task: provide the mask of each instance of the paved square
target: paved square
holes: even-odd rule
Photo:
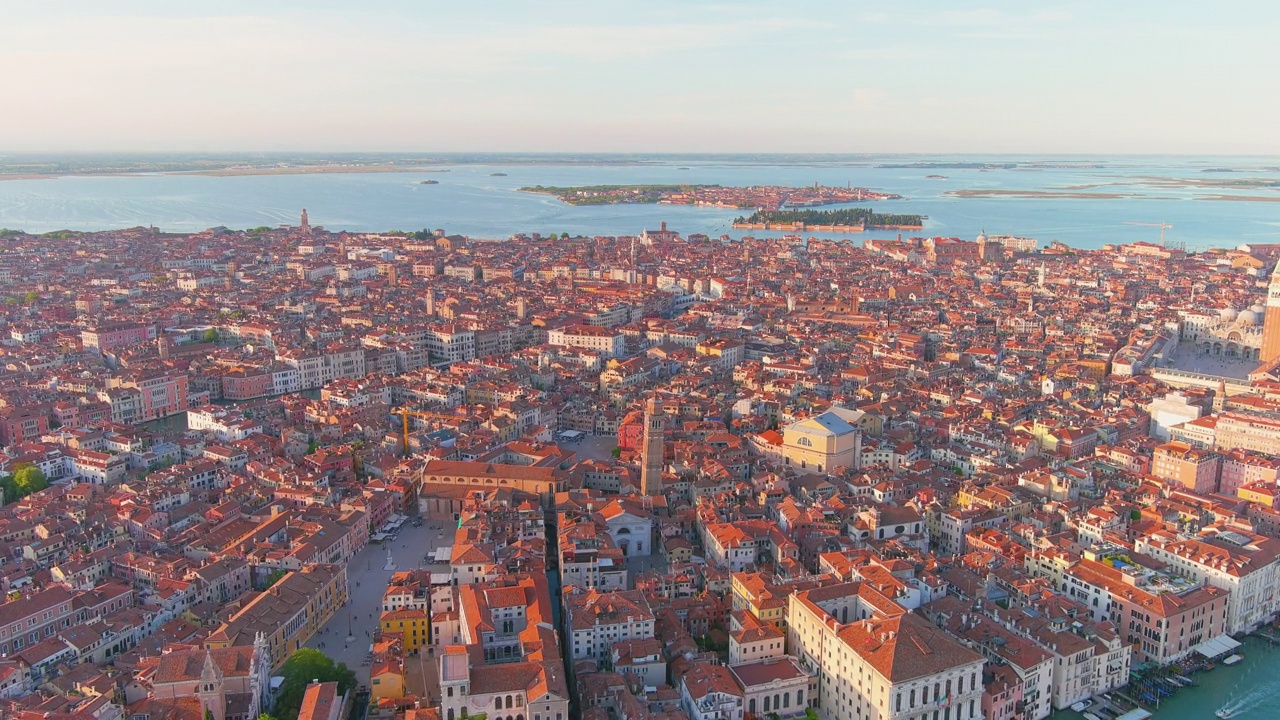
[[[447,565],[427,566],[423,558],[440,547],[451,546],[455,524],[444,521],[424,521],[423,526],[414,528],[408,521],[403,525],[397,538],[381,544],[371,543],[358,553],[347,566],[350,603],[338,612],[305,646],[320,650],[335,661],[344,663],[355,672],[359,683],[368,685],[370,666],[362,664],[371,647],[381,610],[381,601],[392,572],[423,568],[447,572]],[[384,570],[387,548],[391,548],[396,571]],[[405,665],[419,662],[416,658],[409,657]],[[347,641],[349,631],[355,640]]]

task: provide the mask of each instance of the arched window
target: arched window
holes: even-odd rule
[[[812,447],[812,442],[806,437],[801,437],[797,439],[796,445],[800,446],[807,447]]]
[[[770,696],[766,695],[763,702],[763,709],[767,714],[771,709]]]

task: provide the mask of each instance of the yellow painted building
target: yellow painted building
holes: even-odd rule
[[[402,661],[397,658],[391,658],[386,660],[375,663],[371,669],[371,693],[373,701],[390,698],[396,699],[405,697],[405,675]]]
[[[780,629],[786,629],[787,598],[792,589],[785,586],[781,589],[774,588],[765,575],[758,573],[736,572],[732,574],[732,609],[737,610],[746,610],[759,620]]]
[[[1244,485],[1237,489],[1237,494],[1238,498],[1246,502],[1257,503],[1269,508],[1275,508],[1277,489],[1273,483],[1269,485],[1264,482],[1257,482]]]
[[[400,634],[404,651],[408,653],[416,651],[428,643],[429,618],[423,610],[411,609],[402,609],[382,613],[380,620],[380,628],[384,637],[392,633]]]
[[[786,463],[797,468],[821,473],[834,471],[836,467],[856,468],[861,444],[861,432],[857,426],[858,421],[864,414],[857,411],[834,407],[818,415],[792,423],[784,428],[782,454]]]

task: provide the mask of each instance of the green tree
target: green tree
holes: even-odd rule
[[[217,328],[210,328],[204,332],[203,340],[208,343],[216,343],[219,339],[219,334]]]
[[[561,232],[560,236],[562,240],[566,240],[570,237],[569,233],[565,232]]]
[[[30,291],[25,294],[23,298],[23,303],[32,303],[37,301],[40,297],[38,293],[34,291]]]
[[[283,678],[278,697],[272,712],[276,717],[297,717],[307,686],[314,681],[323,682],[337,682],[339,695],[355,688],[356,682],[355,674],[343,664],[334,665],[334,661],[316,649],[302,648],[291,655],[281,668],[280,674]]]
[[[47,478],[41,469],[29,463],[24,463],[17,466],[11,478],[13,498],[9,497],[10,489],[6,487],[6,498],[15,500],[26,496],[44,489],[48,486]]]
[[[264,578],[262,589],[264,590],[270,588],[286,575],[286,571],[282,569],[277,569]]]
[[[610,452],[611,456],[616,459],[620,458],[622,450],[619,446],[615,446]]]

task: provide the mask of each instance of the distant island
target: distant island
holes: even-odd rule
[[[428,185],[432,185],[439,184],[439,181],[433,180],[424,180],[419,182],[419,184]]]
[[[740,209],[777,210],[818,206],[901,199],[900,195],[874,191],[866,188],[821,186],[816,183],[812,186],[796,187],[774,186],[725,187],[718,185],[602,185],[567,187],[541,186],[521,187],[519,191],[553,195],[569,205],[652,204],[690,205]]]
[[[870,229],[909,230],[922,230],[924,216],[916,214],[898,214],[878,213],[869,208],[847,208],[831,210],[794,210],[758,211],[747,217],[738,217],[731,226],[736,229],[753,229],[799,231],[860,232]]]
[[[490,174],[491,177],[503,177],[507,176],[507,174],[502,172],[495,172]]]
[[[518,188],[520,192],[554,195],[567,204],[578,206],[583,205],[640,204],[655,204],[670,196],[693,192],[698,190],[719,186],[703,185],[599,185],[564,187],[535,185]]]
[[[1105,167],[1105,165],[1094,163],[1066,163],[1034,162],[1028,163],[1010,162],[1006,163],[971,161],[940,161],[936,162],[925,161],[906,163],[889,163],[874,165],[878,169],[952,169],[989,171],[991,170],[1038,169],[1096,169]]]
[[[873,167],[880,169],[976,169],[980,170],[1001,169],[1012,169],[1018,167],[1017,163],[960,162],[912,162],[914,163],[880,164]]]

